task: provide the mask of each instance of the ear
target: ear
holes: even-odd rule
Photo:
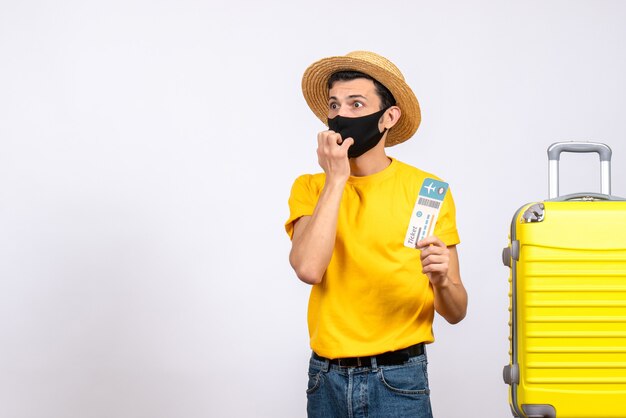
[[[401,116],[401,109],[397,106],[391,106],[383,115],[380,122],[379,121],[379,126],[381,130],[385,128],[390,129],[398,122]]]

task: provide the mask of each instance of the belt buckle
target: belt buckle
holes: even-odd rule
[[[337,363],[340,367],[344,368],[351,367],[362,367],[365,365],[362,357],[355,357],[351,358],[341,358],[337,359]]]

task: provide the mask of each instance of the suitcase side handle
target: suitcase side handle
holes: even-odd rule
[[[601,162],[601,194],[611,195],[610,163],[612,154],[611,148],[607,145],[602,143],[588,142],[578,142],[572,141],[570,142],[558,142],[553,144],[548,148],[549,170],[548,181],[549,179],[549,198],[553,199],[559,196],[559,166],[560,154],[563,152],[588,153],[594,152],[598,154]]]

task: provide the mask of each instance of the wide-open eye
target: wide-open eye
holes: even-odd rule
[[[356,101],[353,103],[353,107],[358,108],[365,106],[363,104],[363,103]]]
[[[332,102],[329,104],[329,108],[332,110],[336,110],[340,107],[339,106],[336,102]]]

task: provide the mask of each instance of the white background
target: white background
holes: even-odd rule
[[[317,171],[315,134],[323,127],[306,106],[300,90],[301,74],[312,61],[362,48],[378,52],[396,62],[420,100],[424,121],[413,140],[388,150],[389,155],[438,175],[450,183],[457,203],[462,275],[471,299],[467,318],[455,327],[436,319],[436,343],[429,348],[432,403],[437,418],[511,416],[501,367],[508,362],[508,271],[500,262],[512,215],[522,203],[547,198],[547,146],[558,140],[597,140],[613,147],[613,194],[626,196],[626,1],[329,1],[304,2],[262,1],[137,0],[44,2],[2,0],[0,7],[0,418],[305,417],[306,368],[309,352],[305,317],[309,288],[297,280],[287,261],[290,243],[283,229],[291,183],[301,173]],[[597,157],[568,154],[562,160],[562,192],[600,190]]]

